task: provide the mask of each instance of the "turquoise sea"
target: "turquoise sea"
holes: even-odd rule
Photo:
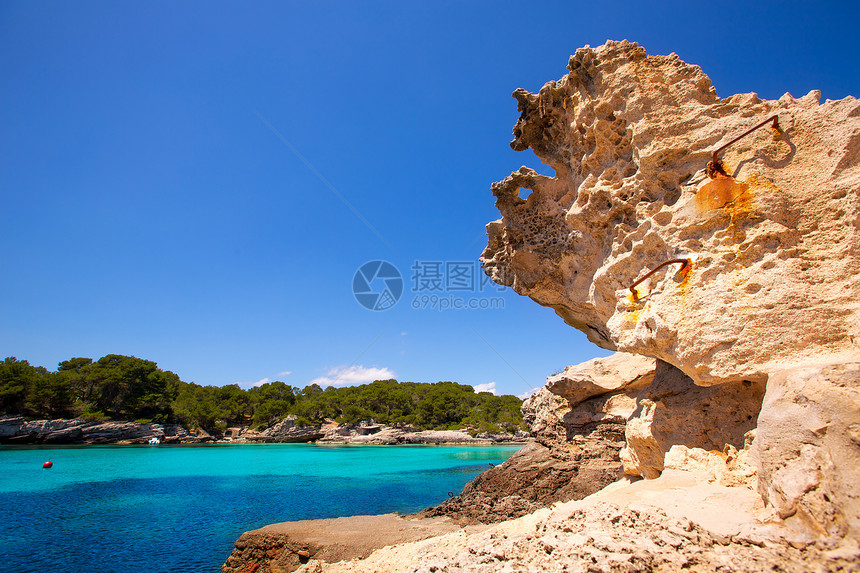
[[[519,447],[401,446],[323,446],[304,444],[267,444],[261,445],[149,446],[0,447],[0,568],[6,572],[97,572],[101,573],[218,572],[240,533],[274,522],[392,512],[409,513],[443,501],[450,491],[456,493],[477,474],[511,456]],[[48,459],[54,463],[52,470],[41,467]]]

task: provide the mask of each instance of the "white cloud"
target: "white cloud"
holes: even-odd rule
[[[255,382],[239,381],[235,382],[240,388],[247,389],[254,387],[259,387],[271,381],[269,377],[265,377]]]
[[[519,398],[523,400],[525,400],[529,398],[536,393],[537,393],[539,389],[535,388],[532,389],[524,393],[517,396]]]
[[[288,376],[293,373],[290,371],[282,371],[275,376],[280,377],[284,377]]]
[[[473,386],[475,393],[484,392],[489,392],[494,395],[497,395],[496,382],[488,382],[490,383],[480,384],[476,386]]]
[[[342,367],[336,367],[329,370],[325,376],[319,377],[309,382],[309,384],[317,384],[321,386],[342,386],[367,383],[379,380],[384,380],[394,378],[395,376],[394,372],[387,368],[367,368],[358,364],[357,366]]]

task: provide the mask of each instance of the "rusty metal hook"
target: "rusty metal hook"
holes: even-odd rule
[[[723,165],[721,160],[719,160],[718,155],[727,148],[749,134],[765,125],[769,122],[772,122],[771,128],[783,133],[778,123],[779,115],[773,115],[735,138],[717,149],[713,153],[712,160],[707,164],[706,171],[709,177],[713,179],[719,175],[728,176]]]
[[[688,258],[678,258],[674,259],[671,259],[664,262],[655,267],[642,277],[631,284],[629,288],[635,301],[639,299],[639,298],[635,287],[644,281],[662,268],[668,265],[677,263],[682,265],[680,272],[691,268],[692,264],[691,260]]]

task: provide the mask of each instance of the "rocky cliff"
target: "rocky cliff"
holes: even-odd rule
[[[19,444],[147,444],[151,438],[158,438],[161,443],[194,443],[212,441],[211,436],[192,434],[181,426],[172,424],[139,423],[110,421],[106,422],[96,422],[79,419],[66,419],[27,421],[22,416],[7,416],[0,418],[0,443]]]
[[[492,279],[549,308],[599,346],[620,353],[570,368],[553,378],[522,407],[536,444],[472,482],[459,497],[430,511],[488,522],[532,512],[473,533],[458,532],[378,550],[365,559],[332,564],[310,560],[302,571],[480,571],[485,570],[660,571],[860,571],[860,174],[860,103],[854,98],[821,103],[819,93],[770,101],[749,93],[720,98],[701,69],[672,56],[651,56],[635,43],[611,41],[599,48],[581,48],[569,59],[568,74],[533,93],[514,91],[520,113],[511,147],[532,151],[555,172],[551,177],[523,167],[491,187],[502,218],[487,225],[489,242],[481,260]]]
[[[567,75],[542,87],[536,95],[521,89],[514,93],[521,115],[514,129],[513,149],[532,149],[556,174],[547,177],[524,167],[491,187],[502,218],[488,225],[489,243],[481,258],[492,279],[554,310],[601,348],[651,356],[673,365],[701,385],[748,380],[762,383],[774,371],[814,362],[831,362],[856,358],[860,350],[860,232],[860,103],[854,98],[820,103],[818,91],[797,99],[788,94],[776,101],[763,100],[752,93],[719,98],[703,70],[671,56],[649,56],[636,43],[610,42],[596,49],[583,48],[570,58]],[[715,150],[751,127],[776,114],[779,129],[761,128],[729,147],[720,157],[726,174],[710,179],[705,169]],[[690,266],[669,265],[630,292],[629,286],[659,264],[672,259],[689,259]]]
[[[788,94],[772,102],[747,93],[720,99],[703,71],[672,56],[649,56],[636,43],[610,42],[596,49],[583,48],[570,58],[567,75],[542,87],[537,94],[515,91],[521,115],[514,129],[513,149],[531,149],[556,172],[551,178],[523,168],[492,187],[502,218],[488,225],[489,243],[481,259],[493,279],[555,311],[599,346],[657,359],[652,382],[638,393],[625,423],[625,447],[619,452],[625,474],[658,478],[673,446],[719,453],[727,460],[755,465],[756,486],[766,502],[805,539],[857,532],[860,467],[855,432],[860,425],[860,225],[860,103],[854,98],[820,103],[817,91],[797,100]],[[594,385],[579,382],[563,385],[551,380],[545,389],[576,406]]]

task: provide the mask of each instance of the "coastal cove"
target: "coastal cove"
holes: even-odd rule
[[[6,571],[21,573],[34,570],[123,572],[138,571],[218,571],[240,533],[275,522],[395,512],[408,513],[441,502],[491,465],[501,463],[518,450],[520,446],[395,446],[284,444],[232,445],[210,444],[173,446],[0,446],[0,516],[5,526],[0,536],[0,561]],[[55,464],[49,471],[41,468],[47,459]]]

